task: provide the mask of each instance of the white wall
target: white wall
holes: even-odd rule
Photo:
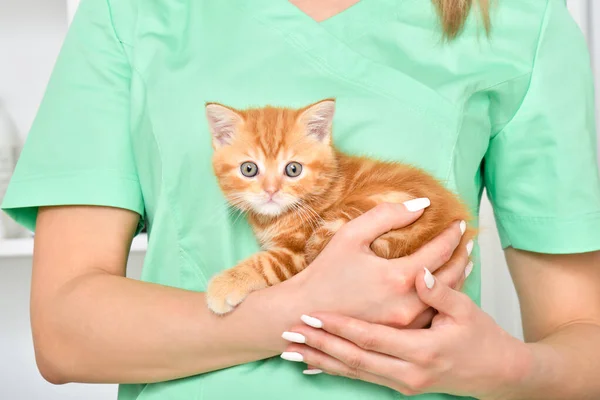
[[[585,2],[588,6],[588,12],[583,10],[581,19],[586,21],[586,28],[585,32],[592,52],[592,61],[595,74],[596,77],[600,77],[600,2],[589,0],[571,0],[571,2]],[[597,126],[600,127],[600,124],[600,79],[596,79],[596,84]],[[598,154],[600,154],[600,140],[598,140]],[[600,139],[600,128],[598,128],[598,136]],[[599,166],[600,164],[600,157],[599,159]]]
[[[38,105],[41,99],[55,59],[67,29],[67,18],[65,0],[0,0],[0,101],[3,101],[12,115],[23,138],[30,127]]]

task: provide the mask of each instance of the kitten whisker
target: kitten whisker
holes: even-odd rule
[[[300,198],[296,204],[298,211],[305,215],[307,219],[307,223],[313,231],[316,230],[323,221],[319,214],[311,207],[307,204]]]
[[[302,205],[311,213],[318,222],[322,224],[324,222],[322,218],[314,209],[314,208],[309,205],[309,204],[302,200],[300,200]]]

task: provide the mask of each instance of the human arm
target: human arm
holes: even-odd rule
[[[507,256],[522,305],[526,343],[511,337],[465,295],[453,290],[434,278],[432,289],[427,288],[423,272],[416,283],[419,295],[424,302],[439,310],[430,329],[406,331],[369,323],[337,314],[317,313],[313,315],[323,323],[322,330],[296,324],[290,331],[303,335],[305,344],[291,344],[285,351],[299,353],[310,368],[386,386],[408,395],[433,392],[475,397],[484,400],[516,400],[557,399],[591,400],[600,397],[600,385],[596,379],[600,357],[600,284],[597,253],[566,255],[544,255],[507,249]]]
[[[341,234],[309,268],[309,272],[253,294],[227,317],[217,317],[208,310],[203,294],[124,278],[128,247],[140,216],[130,211],[116,208],[75,206],[42,208],[39,213],[35,243],[31,312],[36,357],[40,371],[50,382],[146,383],[184,377],[270,357],[281,353],[286,345],[279,334],[305,313],[316,307],[335,310],[341,302],[344,310],[368,317],[392,320],[406,308],[406,301],[415,303],[416,295],[407,285],[399,286],[412,271],[406,265],[418,265],[426,260],[438,268],[445,262],[460,239],[457,225],[443,234],[427,250],[406,261],[390,261],[376,258],[368,252],[367,238],[414,221],[423,211],[411,213],[401,207],[380,207],[358,218],[341,230]],[[368,302],[389,303],[388,307],[377,307],[375,315]],[[355,296],[362,289],[366,296]],[[393,304],[390,300],[397,297],[399,301]]]
[[[600,367],[600,252],[593,252],[565,255],[548,255],[507,249],[506,256],[520,301],[525,340],[533,357],[533,363],[527,376],[515,389],[514,399],[575,399],[588,400],[600,398],[600,383],[597,378]]]
[[[123,383],[164,381],[269,357],[277,353],[278,339],[272,330],[291,322],[289,317],[302,303],[294,290],[286,290],[286,283],[257,293],[227,318],[218,318],[207,309],[203,294],[125,278],[125,268],[130,243],[140,216],[128,210],[114,208],[77,206],[42,208],[39,213],[36,232],[32,283],[31,318],[36,357],[39,369],[46,379],[53,383],[82,382]]]

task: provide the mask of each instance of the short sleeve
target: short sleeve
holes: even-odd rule
[[[491,140],[484,162],[484,179],[488,195],[493,206],[502,245],[535,252],[555,254],[587,252],[600,249],[600,186],[597,160],[593,79],[588,50],[582,33],[570,15],[563,0],[549,0],[534,61],[529,88],[519,109],[510,122]]]
[[[38,207],[60,205],[92,205],[116,207],[132,210],[143,216],[143,203],[130,136],[130,87],[131,70],[126,55],[111,23],[111,13],[106,0],[84,0],[81,4],[65,39],[40,106],[4,198],[2,207],[15,221],[34,231]]]

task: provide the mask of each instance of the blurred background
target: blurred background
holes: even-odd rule
[[[17,156],[15,149],[24,141],[32,122],[68,26],[79,0],[0,0],[0,200],[10,174],[11,166]],[[33,242],[28,232],[24,232],[4,218],[0,218],[0,400],[63,399],[84,399],[89,400],[116,399],[116,385],[90,385],[72,384],[61,386],[53,386],[42,379],[36,368],[29,324],[29,287]],[[520,316],[517,299],[500,246],[490,205],[484,197],[481,212],[481,224],[483,231],[480,240],[483,267],[482,306],[502,327],[515,336],[521,337]],[[596,76],[600,77],[600,0],[567,0],[568,5],[587,40],[592,54],[592,61]],[[147,241],[143,235],[134,240],[127,274],[135,278],[139,277]]]

